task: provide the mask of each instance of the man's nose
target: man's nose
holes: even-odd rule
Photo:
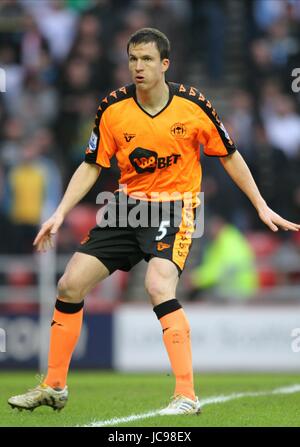
[[[143,61],[139,60],[137,60],[136,66],[136,70],[139,71],[143,69]]]

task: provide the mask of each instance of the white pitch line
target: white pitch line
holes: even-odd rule
[[[282,387],[269,391],[251,392],[239,393],[235,393],[228,395],[213,396],[205,399],[200,400],[201,407],[204,407],[205,405],[216,404],[225,402],[240,398],[249,397],[254,397],[271,395],[286,394],[292,394],[300,391],[300,384],[296,384],[290,386]],[[132,421],[149,418],[159,415],[159,410],[155,410],[145,413],[139,414],[135,414],[125,417],[118,418],[114,418],[106,420],[95,421],[88,424],[84,425],[84,427],[94,427],[115,426],[124,423],[132,422]]]

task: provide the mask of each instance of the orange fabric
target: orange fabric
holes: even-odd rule
[[[192,241],[192,235],[194,231],[194,213],[190,206],[184,206],[182,209],[182,219],[180,225],[179,230],[176,234],[172,254],[172,260],[183,270],[186,260],[187,259]]]
[[[179,309],[162,317],[160,321],[163,331],[163,339],[169,358],[176,381],[174,396],[179,395],[183,395],[191,399],[195,400],[195,396],[193,378],[192,359],[192,355],[190,335],[190,328],[189,323],[183,309]]]
[[[213,107],[197,89],[169,82],[170,96],[168,105],[155,116],[151,116],[140,107],[135,96],[135,89],[133,85],[127,86],[113,92],[102,101],[98,110],[89,146],[86,151],[86,162],[96,163],[104,167],[111,167],[110,160],[115,154],[121,173],[119,184],[127,186],[123,190],[127,195],[146,200],[170,200],[170,198],[161,199],[157,196],[165,191],[169,194],[178,193],[172,200],[183,198],[184,193],[190,193],[194,198],[196,193],[200,191],[202,174],[200,162],[200,143],[204,146],[205,154],[215,156],[225,156],[234,151],[235,147]]]
[[[44,382],[52,388],[64,388],[66,384],[68,371],[71,357],[81,332],[83,313],[83,309],[73,314],[63,313],[55,309],[51,326],[50,343],[48,362],[48,371],[47,376]]]

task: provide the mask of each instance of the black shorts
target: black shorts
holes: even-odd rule
[[[191,247],[194,228],[195,209],[183,205],[183,201],[159,202],[148,202],[139,200],[134,204],[128,203],[128,197],[123,193],[115,193],[115,201],[110,201],[102,210],[102,217],[97,224],[83,240],[77,251],[94,256],[100,260],[112,274],[116,270],[128,271],[144,258],[147,262],[153,257],[157,257],[170,260],[175,264],[180,275],[183,269]]]

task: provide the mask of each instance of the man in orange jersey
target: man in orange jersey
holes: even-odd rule
[[[11,397],[8,402],[11,406],[31,410],[40,405],[48,405],[56,409],[62,409],[67,402],[68,392],[66,383],[70,360],[80,333],[84,298],[96,284],[118,269],[129,271],[140,259],[147,259],[148,265],[145,280],[145,287],[162,328],[164,342],[175,378],[175,390],[171,403],[159,414],[196,414],[200,412],[200,406],[194,390],[189,322],[180,304],[176,299],[176,289],[179,275],[183,269],[190,248],[194,224],[191,224],[198,201],[201,179],[201,166],[199,160],[199,147],[202,143],[205,155],[219,157],[225,169],[254,205],[262,221],[274,232],[279,229],[298,231],[300,226],[284,219],[269,208],[261,196],[249,170],[211,104],[196,88],[165,81],[165,74],[168,69],[170,45],[166,36],[156,29],[144,28],[133,34],[128,43],[129,69],[133,80],[132,84],[110,93],[100,104],[84,161],[74,173],[63,198],[55,213],[43,225],[34,242],[39,252],[51,247],[51,237],[56,234],[66,215],[85,195],[96,182],[102,167],[109,168],[112,155],[116,156],[121,173],[120,183],[121,187],[107,207],[107,212],[117,208],[115,223],[102,227],[101,222],[94,228],[67,265],[65,272],[58,284],[58,292],[51,329],[48,372],[44,382],[33,390],[22,395]],[[142,225],[138,227],[129,221],[125,223],[119,205],[126,202],[128,216],[132,208],[132,199],[137,199],[139,206],[147,212],[148,207],[155,208],[158,219],[157,225]],[[169,212],[165,213],[165,204],[169,204]],[[187,194],[190,200],[184,200]]]

